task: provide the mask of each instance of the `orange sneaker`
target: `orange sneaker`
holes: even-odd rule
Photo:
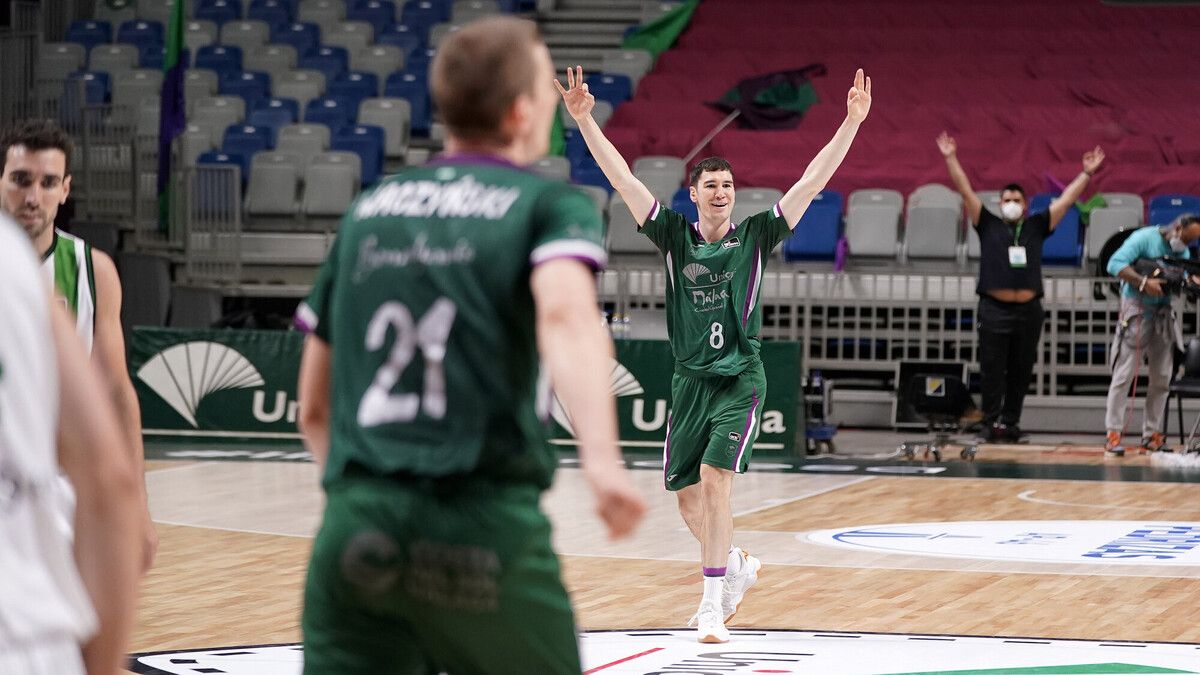
[[[1138,449],[1139,454],[1146,454],[1150,452],[1156,452],[1166,450],[1165,446],[1166,440],[1165,434],[1158,432],[1154,432],[1148,437],[1144,437]]]
[[[1124,456],[1124,448],[1121,444],[1121,433],[1118,431],[1108,431],[1106,435],[1106,439],[1104,448],[1106,452],[1117,456]]]

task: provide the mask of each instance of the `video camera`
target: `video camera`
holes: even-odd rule
[[[1134,261],[1133,268],[1137,273],[1152,279],[1161,279],[1164,293],[1184,295],[1190,300],[1200,299],[1200,284],[1195,283],[1194,276],[1200,276],[1200,262],[1165,256],[1160,258],[1140,258]]]

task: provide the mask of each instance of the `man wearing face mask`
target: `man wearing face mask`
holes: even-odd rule
[[[1177,343],[1176,324],[1169,297],[1164,291],[1161,279],[1149,278],[1136,271],[1133,265],[1139,258],[1190,257],[1188,245],[1200,239],[1200,216],[1185,214],[1166,227],[1148,226],[1133,233],[1110,258],[1107,267],[1108,273],[1121,279],[1122,294],[1116,335],[1112,347],[1113,374],[1106,405],[1106,451],[1118,456],[1124,455],[1121,437],[1128,418],[1130,385],[1136,376],[1144,353],[1148,367],[1142,439],[1137,451],[1143,453],[1162,450],[1165,444],[1164,426],[1165,404],[1173,366],[1173,346]]]
[[[980,298],[977,316],[983,421],[981,440],[985,442],[1014,442],[1020,439],[1019,422],[1037,353],[1044,315],[1040,299],[1043,294],[1041,263],[1042,244],[1076,201],[1105,158],[1099,146],[1083,155],[1082,170],[1050,205],[1048,211],[1027,215],[1025,191],[1017,183],[1008,184],[1001,193],[1001,218],[985,209],[957,158],[955,140],[944,132],[937,139],[937,145],[946,161],[953,184],[963,198],[966,211],[980,238],[980,270],[977,292]]]

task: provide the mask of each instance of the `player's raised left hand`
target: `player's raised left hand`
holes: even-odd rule
[[[864,75],[864,71],[860,68],[856,73],[853,86],[849,89],[847,100],[847,115],[853,122],[861,122],[867,117],[871,104],[871,78]]]

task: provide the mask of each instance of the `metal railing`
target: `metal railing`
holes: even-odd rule
[[[225,286],[242,278],[242,248],[241,244],[242,224],[241,208],[242,200],[240,174],[237,167],[229,165],[205,165],[186,169],[180,173],[181,183],[174,192],[182,198],[178,205],[186,233],[186,275],[189,283],[200,285]]]

